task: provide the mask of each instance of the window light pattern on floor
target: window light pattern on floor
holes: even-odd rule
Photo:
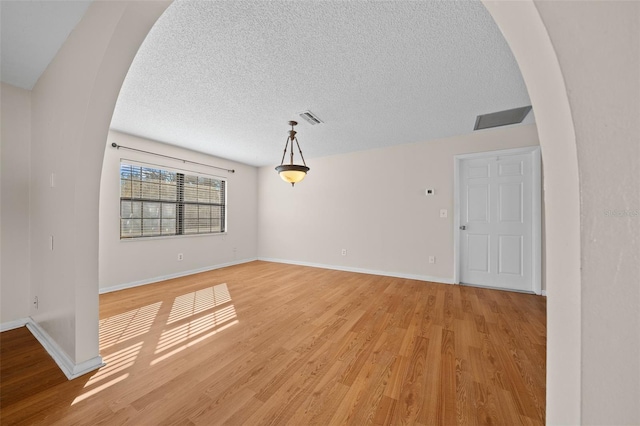
[[[226,282],[212,287],[200,290],[177,297],[174,301],[167,323],[168,325],[186,318],[224,304],[231,301],[231,297]]]
[[[155,320],[161,305],[161,301],[153,304],[141,307],[100,321],[100,349],[103,350],[111,346],[142,335],[148,332]]]
[[[127,378],[130,373],[124,372],[134,364],[142,347],[142,341],[133,345],[124,348],[104,357],[105,366],[98,370],[89,380],[84,387],[85,389],[90,388],[90,389],[73,400],[71,406]],[[104,380],[122,372],[118,377],[113,378],[106,382]],[[93,387],[95,385],[99,386]]]
[[[72,401],[71,405],[79,403],[128,378],[135,364],[141,362],[153,365],[169,358],[187,348],[203,342],[210,337],[239,323],[235,307],[231,302],[231,295],[226,282],[177,296],[171,304],[158,302],[132,309],[100,320],[100,351],[106,365],[92,374],[84,386],[83,392]],[[145,335],[153,329],[161,329],[160,337],[154,346],[150,346]],[[159,357],[150,360],[155,354]],[[123,395],[123,404],[127,397]]]
[[[181,325],[163,331],[159,340],[155,353],[157,354],[185,341],[190,338],[194,337],[236,318],[236,312],[234,306],[230,305],[216,311],[193,320]]]

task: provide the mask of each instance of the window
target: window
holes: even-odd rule
[[[226,181],[212,177],[178,172],[125,163],[120,164],[120,239],[147,237],[217,233],[226,232]]]

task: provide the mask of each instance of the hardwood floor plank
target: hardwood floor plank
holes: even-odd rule
[[[100,296],[100,352],[108,365],[70,382],[26,328],[0,333],[0,423],[4,425],[147,425],[248,425],[271,424],[308,425],[355,424],[398,425],[545,424],[546,324],[546,300],[538,296],[256,261]]]
[[[441,355],[441,376],[439,397],[442,401],[441,408],[441,424],[456,424],[456,413],[457,391],[456,370],[458,369],[456,360],[455,337],[455,332],[446,329],[442,332]]]
[[[295,425],[305,424],[316,425],[324,425],[328,424],[329,420],[334,413],[328,407],[334,408],[344,398],[349,388],[341,383],[336,379],[344,367],[340,361],[333,363],[321,379],[317,383],[307,400],[303,402],[288,420],[286,424]]]
[[[389,380],[384,392],[384,396],[392,399],[398,401],[400,397],[403,387],[405,377],[406,377],[409,366],[409,360],[406,356],[399,355],[395,359],[391,369]]]
[[[429,343],[426,338],[419,336],[415,340],[409,358],[408,366],[406,374],[402,384],[402,388],[398,402],[395,407],[393,419],[393,424],[408,424],[415,423],[421,410],[424,410],[423,405],[423,399],[419,396],[425,394],[424,390],[425,380],[424,376],[429,373],[426,361]]]
[[[372,423],[375,425],[392,425],[392,416],[396,406],[397,400],[389,397],[385,395],[383,395],[377,407]]]
[[[381,362],[376,362],[370,357],[360,371],[353,384],[343,399],[343,401],[338,408],[330,423],[335,424],[368,424],[372,423],[379,403],[383,396],[384,389],[388,381],[390,375],[391,366],[394,362],[394,358],[389,356],[384,358]]]
[[[506,423],[506,421],[499,406],[500,402],[497,397],[497,393],[492,385],[485,385],[474,381],[474,389],[476,412],[476,420],[479,425],[513,424],[511,423]]]
[[[189,419],[196,425],[205,425],[220,424],[225,422],[249,402],[254,399],[255,393],[247,388],[239,388],[236,393],[226,393],[218,398],[210,400],[209,404],[202,404],[205,406],[200,408],[196,414],[189,415]]]
[[[432,425],[441,424],[443,407],[440,392],[442,377],[442,364],[441,360],[442,352],[442,338],[443,330],[442,326],[434,325],[429,329],[429,333],[423,337],[427,339],[429,343],[427,350],[425,362],[426,373],[424,377],[425,385],[423,394],[419,396],[422,406],[417,421],[419,423],[427,425]]]
[[[461,425],[471,425],[476,424],[475,413],[475,396],[473,390],[473,382],[466,359],[456,358],[456,397],[455,401],[456,417],[456,424]]]

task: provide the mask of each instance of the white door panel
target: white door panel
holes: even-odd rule
[[[498,274],[509,274],[517,276],[522,276],[524,272],[522,267],[523,259],[523,237],[520,235],[499,235],[498,252]]]
[[[468,200],[467,205],[467,221],[477,223],[488,223],[490,214],[489,209],[490,204],[489,195],[489,186],[486,184],[469,184],[467,190],[467,196]]]
[[[469,233],[467,236],[468,254],[468,267],[469,271],[476,272],[487,273],[490,271],[489,262],[489,255],[490,237],[485,234],[473,234]]]
[[[498,202],[499,206],[499,221],[502,223],[510,222],[523,223],[523,182],[517,183],[505,183],[499,185],[499,198]]]
[[[534,219],[539,219],[539,213],[534,213],[534,207],[539,208],[539,203],[533,203],[533,194],[540,194],[533,186],[540,183],[533,180],[539,173],[534,173],[534,153],[495,154],[488,153],[460,160],[458,181],[459,207],[458,217],[461,227],[459,233],[459,275],[461,283],[522,291],[535,291],[533,266],[537,263],[534,256]]]

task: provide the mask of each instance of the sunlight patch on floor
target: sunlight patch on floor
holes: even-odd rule
[[[167,324],[171,324],[186,318],[224,304],[231,301],[231,297],[226,282],[215,286],[199,290],[194,292],[179,296],[175,299],[168,319]]]
[[[131,367],[135,364],[138,356],[145,346],[155,343],[151,338],[148,342],[144,336],[153,328],[163,327],[159,322],[165,322],[165,327],[160,335],[153,354],[161,356],[151,361],[150,365],[156,364],[238,323],[237,314],[226,283],[217,285],[178,296],[174,299],[167,317],[168,304],[161,310],[163,302],[161,301],[109,317],[100,321],[100,350],[104,351],[109,348],[119,350],[104,355],[105,366],[100,369],[89,379],[84,388],[85,392],[73,401],[72,405],[100,392],[129,377]],[[121,343],[139,336],[141,341],[120,349]]]
[[[101,320],[99,325],[100,335],[100,348],[101,350],[135,337],[141,336],[149,331],[163,302],[158,302],[135,309]]]
[[[108,355],[105,356],[103,360],[106,365],[98,370],[85,385],[85,388],[116,374],[130,367],[134,364],[136,359],[142,348],[144,342],[139,342],[139,343],[132,345]]]
[[[82,401],[120,382],[126,379],[129,375],[129,373],[126,373],[114,379],[84,393],[75,398],[71,404],[73,405]]]
[[[130,374],[122,372],[133,366],[143,346],[143,341],[132,345],[105,356],[103,360],[107,364],[94,373],[84,386],[84,392],[73,400],[72,405],[84,400],[126,379]],[[93,386],[117,374],[121,375],[98,386]]]
[[[216,334],[229,328],[234,325],[239,323],[238,319],[233,321],[228,323],[197,339],[191,341],[153,360],[150,364],[152,366],[186,349],[199,343]]]
[[[234,305],[231,305],[200,317],[183,324],[162,332],[155,353],[157,354],[166,350],[185,341],[208,331],[236,318],[237,317]]]

